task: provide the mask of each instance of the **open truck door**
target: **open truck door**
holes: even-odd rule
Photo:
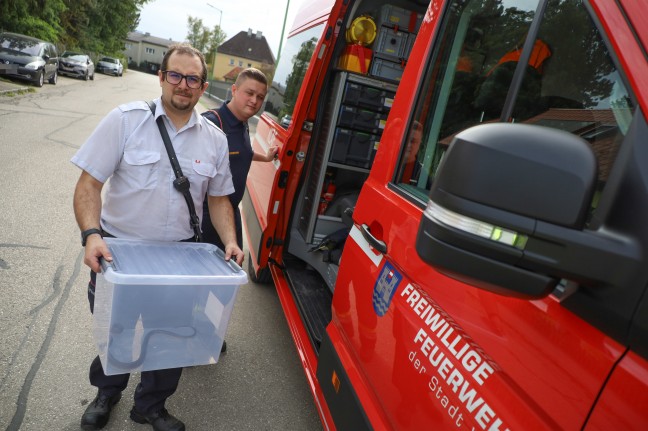
[[[287,12],[289,33],[280,53],[280,61],[267,95],[265,109],[257,125],[256,132],[252,139],[252,145],[255,151],[265,152],[270,145],[279,145],[278,158],[272,164],[253,163],[247,181],[247,187],[242,203],[244,225],[249,246],[248,267],[251,278],[263,282],[272,281],[268,264],[271,259],[281,262],[281,251],[285,241],[285,222],[291,209],[286,207],[286,203],[292,203],[295,191],[289,180],[298,177],[303,169],[312,131],[312,121],[318,106],[313,106],[317,99],[311,99],[310,95],[321,90],[320,76],[331,58],[331,45],[337,37],[340,27],[337,17],[346,9],[346,5],[330,0],[316,2],[301,8],[298,2],[293,2]],[[296,24],[290,27],[293,17]]]

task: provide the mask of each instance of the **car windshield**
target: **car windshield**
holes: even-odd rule
[[[64,52],[61,57],[70,59],[75,60],[81,62],[85,62],[86,60],[86,55],[78,53],[70,52]]]
[[[41,48],[40,44],[29,40],[20,39],[18,38],[5,37],[0,41],[0,45],[2,48],[12,50],[24,54],[32,56],[39,56]]]
[[[104,57],[101,61],[106,62],[117,64],[117,60],[113,58]]]

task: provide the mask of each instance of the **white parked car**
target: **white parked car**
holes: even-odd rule
[[[122,76],[123,72],[123,66],[120,60],[116,58],[110,57],[102,57],[98,62],[96,66],[96,70],[101,73],[110,74],[117,76]]]

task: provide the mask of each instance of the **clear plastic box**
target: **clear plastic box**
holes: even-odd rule
[[[239,286],[247,282],[247,275],[234,261],[226,262],[222,251],[211,244],[182,242],[162,242],[105,238],[113,256],[112,264],[104,262],[102,273],[97,274],[94,310],[94,338],[105,374],[109,375],[217,363]]]

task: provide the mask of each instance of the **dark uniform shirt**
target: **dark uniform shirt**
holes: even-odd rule
[[[217,110],[218,116],[212,111],[207,111],[201,114],[210,120],[224,131],[227,137],[229,153],[230,166],[235,192],[229,196],[234,212],[238,244],[242,249],[242,232],[240,211],[238,207],[243,197],[246,185],[246,181],[254,153],[251,144],[247,123],[237,119],[227,106],[228,101]],[[223,248],[224,247],[211,222],[206,198],[203,207],[203,215],[202,228],[204,241],[211,243]]]

